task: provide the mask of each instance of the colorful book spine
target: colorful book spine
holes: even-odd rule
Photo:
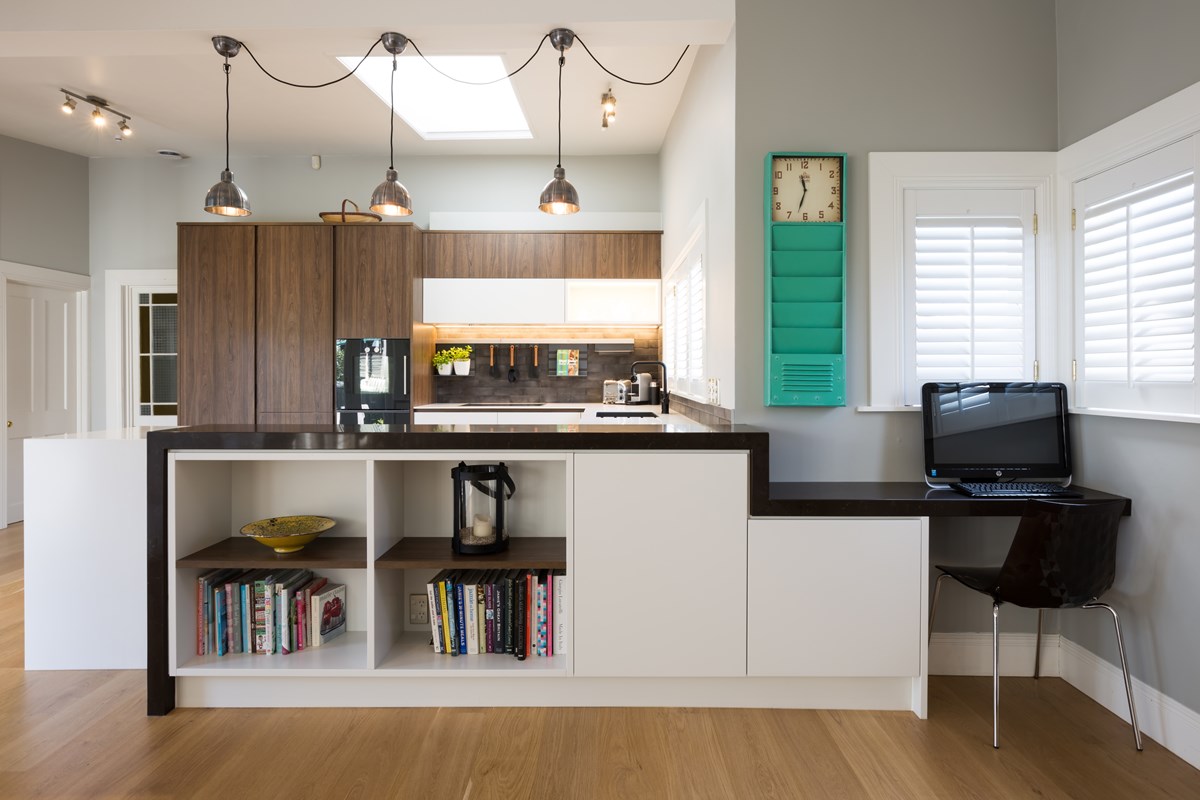
[[[454,604],[449,596],[450,578],[449,575],[438,585],[440,602],[443,618],[444,651],[452,655],[457,655],[457,638],[452,611]]]
[[[494,653],[494,628],[495,612],[493,586],[494,571],[490,571],[484,575],[483,584],[484,610],[484,633],[483,640],[484,644],[483,653]]]
[[[554,629],[554,653],[566,653],[566,599],[565,595],[566,583],[565,571],[555,569],[553,573],[554,591],[554,607],[553,611]]]
[[[516,582],[517,570],[511,570],[505,574],[504,585],[504,603],[505,607],[504,626],[504,654],[516,654],[516,609],[517,589]]]
[[[527,635],[528,619],[527,596],[528,586],[527,575],[520,575],[515,581],[515,590],[514,615],[515,619],[514,632],[514,655],[519,660],[525,660],[527,653]]]
[[[479,654],[477,599],[478,586],[474,577],[468,576],[465,580],[470,582],[463,584],[463,595],[466,625],[465,624],[467,651],[468,654]]]
[[[442,573],[438,573],[427,585],[427,602],[429,610],[429,618],[431,629],[433,653],[443,653],[444,651],[440,628],[440,616],[441,612],[436,590],[435,583],[441,579]]]
[[[467,625],[465,597],[465,585],[461,582],[462,578],[460,575],[454,584],[454,588],[456,607],[456,617],[458,633],[458,648],[460,654],[469,654],[467,639],[466,623]]]
[[[481,572],[477,578],[476,589],[476,610],[477,640],[478,646],[477,653],[484,654],[487,652],[486,639],[486,615],[485,592],[485,584],[486,574]]]
[[[224,594],[223,587],[219,585],[213,588],[213,604],[216,609],[216,624],[215,628],[216,652],[218,656],[223,656],[227,653],[226,644],[226,628],[228,623],[227,610],[224,600]]]
[[[547,610],[547,588],[546,573],[543,569],[538,575],[537,594],[537,619],[538,625],[536,651],[539,657],[548,657],[547,630],[548,615]]]

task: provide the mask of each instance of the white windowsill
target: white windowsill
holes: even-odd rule
[[[899,412],[918,412],[921,410],[920,406],[895,406],[873,405],[859,406],[855,407],[855,411],[861,413]]]
[[[1097,416],[1188,423],[1195,424],[1200,422],[1200,415],[1169,413],[1159,413],[1144,411],[1134,411],[1114,409],[1074,407],[1070,409],[1072,414],[1091,416]]]

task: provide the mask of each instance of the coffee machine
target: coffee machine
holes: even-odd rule
[[[653,402],[657,399],[651,397],[651,377],[650,373],[634,373],[626,403],[633,404],[648,404]]]

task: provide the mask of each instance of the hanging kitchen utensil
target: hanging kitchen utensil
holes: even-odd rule
[[[489,346],[489,376],[495,378],[496,376],[495,349],[494,344]]]
[[[515,345],[510,345],[510,367],[507,378],[509,382],[516,382],[518,378],[515,359]]]
[[[535,343],[532,347],[532,358],[531,377],[535,379],[539,378],[538,361],[538,354],[539,346]]]

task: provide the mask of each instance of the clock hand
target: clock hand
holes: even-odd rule
[[[802,185],[803,193],[798,204],[798,210],[802,207],[807,191],[807,187],[805,179],[803,175],[800,176],[800,181]]]

